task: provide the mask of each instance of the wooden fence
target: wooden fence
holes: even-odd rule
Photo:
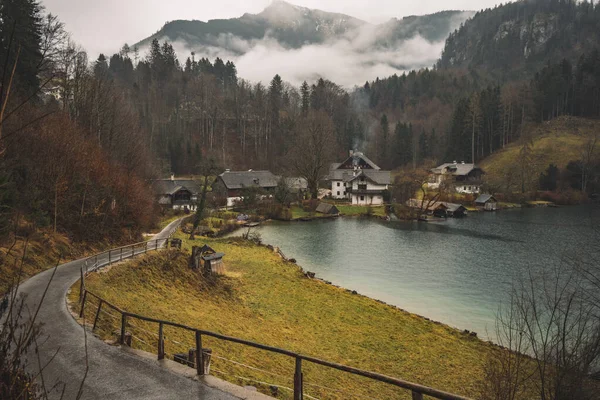
[[[147,242],[139,243],[115,249],[89,258],[90,262],[85,264],[81,270],[80,317],[83,317],[88,296],[96,298],[99,302],[95,315],[92,330],[96,328],[101,311],[103,307],[108,307],[120,314],[120,336],[119,341],[123,346],[126,342],[126,334],[129,320],[139,320],[157,324],[157,331],[158,335],[157,350],[158,360],[165,359],[165,348],[164,327],[167,326],[186,330],[194,333],[195,339],[195,367],[199,376],[205,375],[202,341],[203,336],[214,338],[255,348],[291,357],[295,360],[295,371],[293,379],[293,400],[303,400],[303,377],[302,368],[303,362],[312,363],[342,371],[392,385],[411,391],[413,400],[422,400],[424,395],[437,399],[446,400],[469,400],[468,398],[392,377],[347,366],[286,350],[212,332],[169,321],[143,316],[125,311],[86,289],[85,284],[85,276],[103,266],[153,250],[158,250],[178,242],[168,239],[158,239]]]

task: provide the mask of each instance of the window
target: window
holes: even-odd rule
[[[340,196],[340,191],[337,191],[337,196]]]
[[[337,182],[337,187],[340,187],[340,182]],[[338,194],[339,194],[339,193],[338,192]]]
[[[365,197],[366,196],[360,196],[360,200],[363,201],[364,201]]]
[[[463,190],[466,191],[467,189],[467,187],[465,185]]]
[[[470,186],[469,185],[468,190],[471,191],[472,187]]]
[[[365,184],[359,184],[358,186],[358,190],[367,190],[367,185]]]

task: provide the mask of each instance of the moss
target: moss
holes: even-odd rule
[[[208,280],[187,266],[187,256],[171,252],[151,255],[128,264],[115,266],[105,273],[92,275],[87,281],[87,287],[117,305],[130,311],[287,349],[335,362],[385,374],[465,395],[475,396],[486,357],[494,347],[451,328],[337,287],[306,278],[298,266],[286,262],[265,247],[254,245],[239,239],[203,239],[190,243],[182,234],[178,234],[184,241],[184,252],[188,253],[192,245],[208,244],[216,250],[224,252],[227,275]],[[238,384],[258,386],[261,391],[269,394],[268,387],[239,377],[291,387],[293,372],[293,359],[207,338],[202,343],[213,350],[212,373]],[[390,386],[311,364],[304,363],[305,392],[311,396],[339,399],[354,397],[409,398],[411,394]],[[134,335],[134,346],[155,352],[157,326],[136,321],[130,327]],[[165,332],[167,338],[166,353],[185,352],[193,346],[193,334],[169,328]],[[115,315],[102,315],[100,330],[106,336],[113,336],[119,320]],[[262,370],[250,369],[223,359],[236,361]],[[291,398],[290,392],[280,389],[280,398]],[[88,309],[87,319],[93,318],[94,307]],[[77,297],[77,284],[70,296]]]

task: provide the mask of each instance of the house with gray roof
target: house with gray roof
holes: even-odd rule
[[[391,183],[391,171],[384,171],[361,152],[351,151],[349,157],[341,163],[332,164],[330,170],[328,178],[331,184],[331,194],[334,199],[349,199],[353,205],[382,205],[384,202],[384,192],[388,190]]]
[[[458,193],[471,194],[476,194],[480,193],[482,183],[481,178],[484,173],[476,164],[461,162],[459,163],[455,161],[451,163],[445,163],[437,167],[430,170],[430,178],[427,187],[430,189],[437,190],[443,185],[450,186],[452,190]]]
[[[181,208],[186,207],[193,208],[197,200],[197,197],[201,189],[201,182],[193,179],[182,179],[172,176],[171,178],[152,181],[152,189],[158,202],[161,207],[172,208]]]
[[[252,189],[256,189],[261,192],[261,196],[270,196],[275,190],[277,186],[279,178],[269,171],[255,171],[251,170],[245,171],[233,171],[227,170],[219,175],[213,185],[213,192],[221,195],[227,198],[227,207],[232,207],[238,201],[242,201],[245,190]]]

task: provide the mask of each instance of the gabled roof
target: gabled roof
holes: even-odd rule
[[[475,203],[482,203],[484,204],[491,200],[494,202],[496,202],[496,200],[492,195],[488,194],[481,194],[475,201]]]
[[[466,176],[474,170],[481,170],[477,165],[470,163],[446,163],[432,169],[431,172],[438,174],[450,174],[454,176]]]
[[[277,186],[278,178],[269,171],[227,171],[218,176],[225,185],[227,189],[240,189],[252,187],[269,188],[273,188]]]
[[[165,193],[165,194],[169,195],[173,195],[180,191],[184,190],[189,192],[191,193],[192,191],[183,186],[178,186],[176,187]]]
[[[372,168],[375,170],[379,170],[382,169],[378,166],[361,152],[354,152],[353,154],[346,159],[342,163],[338,164],[337,165],[334,169],[337,169],[348,162],[357,159],[361,159]]]
[[[152,188],[155,194],[158,195],[174,194],[177,190],[174,189],[183,187],[191,192],[195,195],[201,192],[202,188],[202,182],[198,180],[188,179],[162,179],[160,180],[156,180],[152,182]]]
[[[339,211],[335,205],[328,203],[320,203],[316,209],[317,214],[318,213],[327,214],[339,214]]]
[[[289,178],[285,178],[287,184],[289,188],[290,189],[294,191],[295,190],[305,190],[308,188],[308,184],[306,179],[305,178],[297,177],[287,177]]]
[[[391,171],[371,170],[360,170],[355,176],[351,173],[347,174],[344,178],[344,182],[351,182],[360,177],[363,176],[372,181],[373,183],[381,185],[387,185],[391,184]]]

